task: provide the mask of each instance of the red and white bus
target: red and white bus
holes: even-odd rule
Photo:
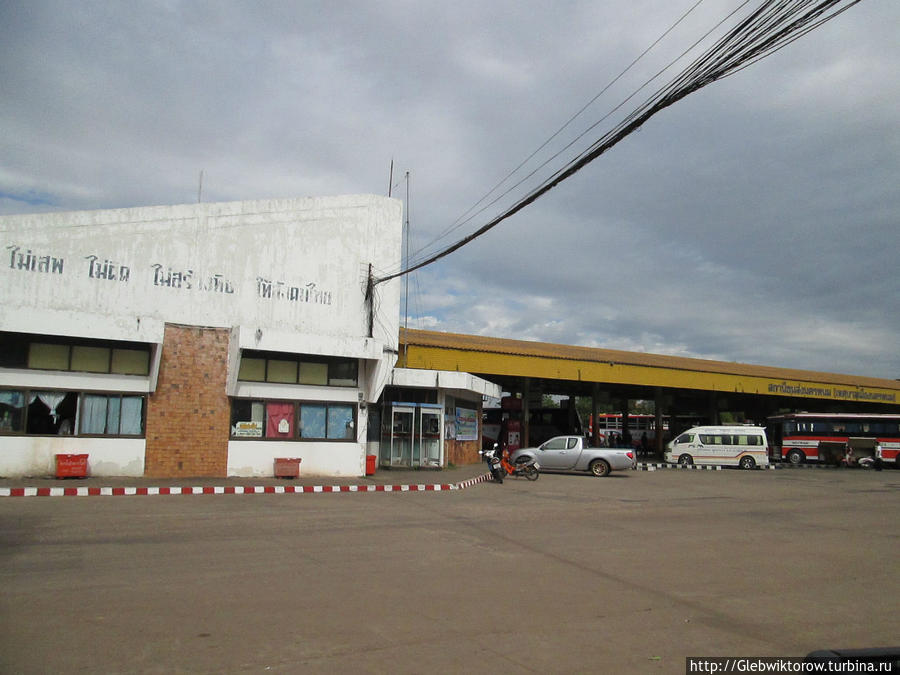
[[[848,455],[857,457],[873,455],[876,447],[880,446],[883,461],[900,466],[900,414],[812,413],[794,413],[768,417],[767,431],[772,459],[784,461],[796,465],[808,461],[838,463]]]

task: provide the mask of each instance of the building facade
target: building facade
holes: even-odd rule
[[[52,475],[56,454],[89,454],[92,476],[271,476],[275,457],[302,458],[302,472],[312,475],[363,475],[372,442],[367,424],[393,371],[397,353],[400,281],[371,286],[368,279],[400,267],[402,208],[400,201],[376,196],[337,197],[235,202],[0,217],[0,476]]]

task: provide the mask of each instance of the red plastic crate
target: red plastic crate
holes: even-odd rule
[[[277,478],[297,478],[300,474],[300,464],[302,460],[301,458],[275,458],[274,463],[274,476]]]
[[[88,476],[88,454],[56,454],[56,478],[82,478]]]
[[[376,467],[377,455],[366,455],[366,467],[365,474],[368,476],[374,475],[376,471]]]

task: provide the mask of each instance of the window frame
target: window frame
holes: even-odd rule
[[[86,391],[80,393],[78,401],[79,410],[77,431],[74,435],[86,438],[146,438],[147,401],[147,397],[143,395],[124,392],[98,392]],[[106,398],[107,404],[104,416],[104,433],[83,432],[85,421],[84,409],[85,401],[88,396],[102,397]],[[136,398],[141,400],[140,429],[140,434],[127,434],[121,433],[123,421],[123,403],[125,398]],[[109,403],[110,399],[117,399],[119,403],[118,410],[118,433],[112,433],[108,432],[109,416]]]
[[[48,372],[68,372],[149,377],[152,369],[152,345],[146,343],[115,340],[107,340],[0,331],[0,350],[10,347],[10,352],[2,361],[0,368],[10,368]],[[65,367],[41,367],[31,366],[32,348],[35,344],[66,350]],[[76,349],[99,350],[106,350],[106,365],[105,370],[73,368]],[[114,364],[121,363],[130,368],[132,361],[122,355],[126,352],[143,353],[142,372],[127,371],[114,369]],[[118,351],[119,358],[115,357]]]
[[[229,424],[229,441],[275,442],[322,443],[357,443],[357,437],[359,414],[358,405],[348,401],[270,398],[252,397],[230,397]],[[265,414],[261,436],[242,436],[234,434],[235,425],[239,422],[244,422],[249,420],[235,420],[235,402],[240,402],[251,406],[255,403],[262,404],[264,408]],[[289,404],[293,407],[292,418],[292,429],[290,437],[267,436],[268,404]],[[324,408],[325,426],[325,437],[315,436],[306,437],[302,436],[302,409],[304,405],[309,406],[320,406]],[[348,438],[331,436],[329,426],[330,418],[329,411],[333,408],[349,408],[352,414],[351,420],[353,432],[352,437]]]
[[[0,390],[20,393],[23,397],[24,404],[21,410],[20,430],[0,429],[0,436],[8,436],[32,438],[52,438],[56,437],[81,438],[107,438],[146,439],[146,429],[148,398],[147,393],[137,392],[99,391],[40,387],[24,387],[2,386]],[[127,398],[141,399],[140,434],[107,433],[82,433],[84,422],[85,399],[89,396],[99,396],[107,399],[114,398],[119,399],[119,432],[122,427],[122,401]],[[57,433],[28,433],[29,417],[28,410],[33,396],[42,392],[55,393],[66,395],[71,394],[76,395],[75,412],[72,432],[63,434]],[[108,423],[108,406],[105,414],[104,429]]]
[[[346,388],[355,388],[359,386],[359,376],[360,366],[358,358],[330,356],[242,349],[238,369],[238,382],[245,382],[313,386],[324,386]],[[241,377],[242,366],[245,360],[263,361],[262,379],[245,379]],[[295,376],[294,380],[273,379],[276,368],[269,366],[279,361],[282,365],[291,363],[295,364]],[[310,369],[304,369],[304,364],[308,366],[314,364],[326,367],[323,381],[303,381]],[[353,379],[343,376],[349,374],[344,369],[351,371],[354,375]]]

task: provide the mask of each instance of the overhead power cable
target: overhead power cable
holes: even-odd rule
[[[763,0],[757,8],[684,69],[667,85],[659,89],[645,102],[587,148],[512,206],[470,234],[435,254],[398,272],[371,279],[370,284],[379,284],[420,269],[443,258],[476,239],[535,201],[583,168],[640,127],[657,113],[707,85],[731,75],[768,56],[842,13],[862,0]]]
[[[450,226],[422,249],[427,248],[467,223],[501,199],[533,175],[533,172],[507,189],[497,197],[479,209],[478,207],[483,204],[508,181],[542,151],[605,93],[620,80],[640,61],[685,20],[704,0],[698,0],[685,12],[638,56],[631,61],[626,67],[575,113],[555,132],[467,210]],[[557,157],[558,153],[537,168],[535,172]]]

